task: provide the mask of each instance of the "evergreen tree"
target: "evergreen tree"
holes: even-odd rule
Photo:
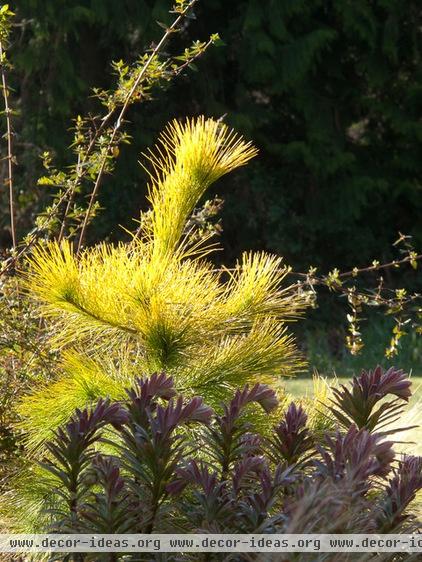
[[[41,314],[53,322],[55,347],[66,351],[64,368],[56,381],[46,383],[24,398],[20,409],[30,448],[38,448],[58,425],[67,421],[76,407],[80,408],[102,396],[122,397],[128,385],[139,374],[166,371],[174,377],[178,388],[192,395],[204,394],[211,403],[216,405],[233,389],[246,382],[263,381],[295,372],[302,364],[294,343],[285,323],[297,317],[307,304],[307,295],[281,287],[288,270],[280,258],[263,253],[244,253],[234,273],[218,271],[206,257],[215,247],[208,234],[189,224],[188,220],[199,199],[216,180],[248,162],[256,153],[256,149],[220,122],[198,118],[183,125],[176,121],[165,130],[155,153],[149,153],[153,169],[147,194],[152,208],[142,216],[138,237],[129,244],[112,245],[104,243],[75,255],[70,242],[41,244],[32,255],[26,283],[31,296],[39,301]]]

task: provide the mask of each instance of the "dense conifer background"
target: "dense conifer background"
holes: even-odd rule
[[[218,31],[225,45],[210,50],[198,63],[198,72],[180,78],[168,93],[158,92],[154,102],[134,107],[129,114],[133,144],[123,150],[116,174],[108,179],[99,199],[104,209],[90,230],[91,242],[109,235],[115,240],[126,236],[119,225],[132,226],[127,217],[136,217],[145,195],[145,176],[137,163],[142,150],[153,143],[164,124],[171,118],[204,114],[215,117],[227,114],[226,121],[260,147],[260,158],[234,180],[219,183],[214,190],[227,200],[223,214],[224,262],[229,263],[244,249],[263,249],[279,253],[299,271],[310,264],[326,268],[364,265],[374,259],[389,259],[389,249],[399,230],[415,237],[416,246],[422,242],[421,152],[422,126],[421,7],[419,1],[385,0],[230,0],[209,0],[197,3],[196,18],[168,49],[176,51],[180,44]],[[23,234],[36,213],[49,198],[48,189],[35,187],[37,178],[42,172],[40,154],[50,148],[60,164],[66,156],[64,147],[71,142],[70,122],[76,115],[99,111],[95,100],[87,98],[93,87],[113,85],[110,60],[132,60],[161,35],[157,22],[169,22],[169,0],[62,0],[18,0],[10,5],[16,13],[13,41],[9,56],[13,64],[14,106],[20,113],[15,119],[16,181],[20,189],[18,227]],[[7,212],[2,213],[1,245],[9,244]],[[2,177],[8,175],[3,162]]]

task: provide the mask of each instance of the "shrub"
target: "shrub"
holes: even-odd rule
[[[269,436],[258,433],[245,415],[246,409],[259,407],[268,413],[277,407],[277,396],[267,385],[257,384],[239,389],[217,414],[198,397],[184,400],[177,393],[172,378],[162,373],[139,379],[123,400],[116,402],[102,399],[93,407],[76,412],[69,423],[56,431],[55,438],[47,444],[48,454],[42,466],[57,480],[52,492],[55,508],[49,514],[52,532],[117,533],[186,532],[243,533],[397,533],[414,531],[418,524],[408,507],[422,487],[422,458],[409,456],[396,459],[392,441],[369,425],[359,427],[359,419],[351,419],[348,428],[342,421],[338,427],[321,438],[308,427],[306,414],[301,405],[290,404]],[[385,372],[378,368],[356,378],[352,384],[368,385],[367,405],[377,395],[380,386],[386,389],[385,395],[398,393],[398,399],[408,400],[410,383],[403,372],[392,369]]]
[[[0,481],[3,481],[7,471],[11,469],[10,462],[16,460],[16,456],[21,451],[20,434],[16,427],[17,416],[16,411],[16,403],[21,397],[24,392],[28,392],[30,388],[41,381],[51,380],[54,376],[58,355],[49,344],[50,332],[30,301],[23,296],[19,280],[15,277],[3,278],[0,287]]]

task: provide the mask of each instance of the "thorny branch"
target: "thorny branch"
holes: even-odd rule
[[[170,27],[166,29],[164,34],[161,39],[155,47],[144,65],[141,69],[131,88],[127,94],[114,126],[102,159],[90,198],[83,222],[79,239],[77,250],[79,252],[83,244],[88,223],[94,202],[96,198],[104,173],[109,153],[114,144],[114,142],[135,92],[136,92],[148,69],[156,57],[168,40],[171,34],[175,32],[181,22],[192,8],[196,4],[197,0],[191,0],[183,9],[179,14]]]
[[[11,109],[9,105],[9,90],[7,84],[6,71],[7,63],[4,45],[8,38],[9,34],[10,26],[8,22],[8,17],[14,14],[8,10],[8,6],[2,6],[1,18],[0,51],[0,58],[1,80],[4,104],[4,113],[6,121],[7,156],[8,168],[8,176],[5,182],[8,184],[9,198],[10,224],[13,250],[17,243],[16,234],[14,201],[13,178],[13,162],[12,139]]]

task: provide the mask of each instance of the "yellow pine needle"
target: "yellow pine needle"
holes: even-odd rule
[[[51,438],[53,430],[68,421],[77,408],[82,409],[88,405],[94,403],[101,397],[109,397],[116,400],[124,398],[126,389],[132,384],[133,378],[126,373],[115,369],[111,363],[94,362],[88,358],[71,353],[65,355],[62,367],[64,372],[59,379],[37,389],[27,396],[17,409],[22,418],[19,426],[28,436],[26,443],[28,452],[32,454],[47,440]],[[37,431],[33,431],[33,423],[36,423]],[[122,361],[124,365],[128,361]]]
[[[73,254],[71,245],[66,242],[36,248],[30,261],[26,285],[32,296],[40,302],[40,313],[54,321],[54,343],[59,348],[78,347],[91,358],[97,369],[84,360],[72,369],[65,367],[65,375],[24,399],[21,408],[29,441],[35,446],[47,438],[50,431],[83,402],[101,394],[117,395],[123,388],[123,381],[111,375],[115,370],[102,366],[102,357],[107,357],[118,366],[132,372],[138,368],[138,376],[163,369],[174,375],[178,388],[189,394],[199,392],[214,403],[230,395],[235,387],[292,373],[303,365],[292,338],[286,331],[285,322],[298,316],[307,303],[289,289],[282,288],[288,268],[284,267],[280,258],[263,253],[243,255],[236,271],[230,276],[217,272],[205,256],[211,249],[201,245],[207,237],[189,247],[186,225],[195,206],[211,183],[235,168],[244,164],[256,154],[256,150],[224,125],[203,117],[183,123],[173,122],[162,134],[157,152],[149,154],[155,170],[149,193],[152,208],[139,239],[129,246],[104,244],[88,249],[79,256]],[[121,350],[134,361],[131,367],[122,367]]]
[[[250,331],[240,335],[225,336],[213,346],[208,346],[196,360],[193,358],[189,364],[189,368],[184,377],[178,374],[181,380],[181,386],[187,389],[192,388],[197,394],[202,392],[207,396],[214,393],[221,394],[221,389],[227,396],[227,389],[241,386],[246,383],[253,383],[259,380],[268,382],[276,377],[291,375],[303,365],[297,352],[292,336],[288,334],[286,328],[275,320],[267,318],[263,320],[256,320]]]
[[[290,317],[297,318],[306,306],[305,302],[301,296],[288,289],[282,289],[282,283],[291,269],[282,265],[282,258],[264,253],[244,253],[240,262],[232,274],[229,282],[226,286],[226,307],[235,315],[248,315],[252,317],[260,315],[277,317],[285,321]]]
[[[257,154],[257,150],[222,123],[201,117],[195,120],[189,120],[184,123],[173,121],[162,134],[155,154],[151,151],[148,156],[153,168],[152,179],[149,189],[149,197],[153,210],[150,226],[150,233],[146,232],[153,240],[153,256],[160,261],[174,252],[181,238],[187,220],[199,200],[213,182],[236,168],[244,165]]]

